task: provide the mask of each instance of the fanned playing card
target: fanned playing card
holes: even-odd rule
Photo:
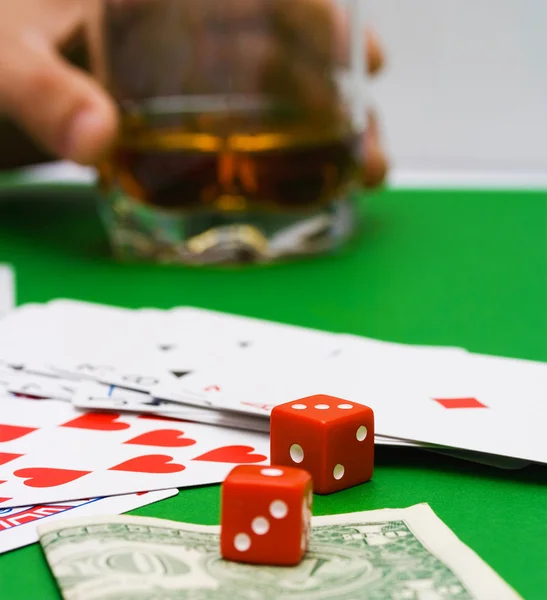
[[[49,503],[37,505],[11,508],[0,508],[0,554],[6,552],[29,545],[38,541],[37,526],[69,518],[82,518],[99,516],[116,515],[174,496],[178,493],[177,488],[159,491],[117,496],[93,498],[57,503]]]
[[[27,305],[11,311],[0,322],[0,389],[21,397],[52,398],[74,403],[83,410],[128,411],[146,416],[164,415],[238,429],[266,431],[269,413],[274,405],[316,393],[327,393],[372,406],[376,414],[378,443],[425,446],[480,455],[492,464],[504,457],[546,462],[547,446],[543,432],[547,391],[544,363],[481,356],[454,348],[417,347],[319,331],[187,307],[164,311],[153,309],[131,310],[68,300],[57,300],[44,305]],[[109,383],[90,393],[85,382]],[[0,497],[7,486],[0,483]]]
[[[12,268],[8,265],[0,264],[0,319],[15,307],[15,277]]]
[[[547,462],[547,444],[542,432],[547,414],[547,364],[477,355],[456,349],[413,348],[359,339],[352,336],[342,336],[340,351],[319,363],[290,365],[288,361],[278,362],[275,375],[263,361],[250,357],[244,362],[225,363],[187,377],[177,388],[157,390],[162,397],[176,401],[208,405],[219,410],[238,411],[253,415],[269,414],[274,406],[285,401],[323,393],[360,402],[369,406],[375,411],[377,433],[384,436],[528,461]]]
[[[205,425],[149,415],[136,415],[79,411],[66,402],[3,397],[0,402],[0,508],[173,488],[177,488],[221,482],[236,464],[266,464],[269,456],[269,440],[266,434]]]
[[[95,383],[87,383],[81,385],[79,390],[73,395],[72,404],[77,408],[89,410],[118,411],[131,412],[143,414],[153,414],[202,423],[251,431],[269,432],[269,418],[249,416],[237,412],[217,411],[212,409],[186,405],[179,403],[152,397],[150,394],[114,386]]]

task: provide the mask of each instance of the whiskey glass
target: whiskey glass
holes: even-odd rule
[[[111,153],[98,166],[101,194],[101,211],[115,256],[120,260],[191,264],[233,264],[269,262],[330,251],[342,245],[358,228],[356,203],[361,194],[362,139],[366,123],[362,0],[146,0],[89,0],[89,43],[94,73],[113,97],[120,112],[120,133]]]

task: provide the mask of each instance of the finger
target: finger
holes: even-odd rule
[[[98,160],[108,148],[116,133],[117,127],[116,110],[112,102],[95,81],[79,70],[71,66],[37,38],[20,36],[6,42],[6,51],[0,54],[0,107],[15,118],[37,142],[61,157],[85,164],[90,164]]]
[[[363,179],[365,186],[369,188],[377,186],[384,182],[388,171],[388,161],[386,155],[382,149],[377,118],[373,111],[369,111],[368,127],[363,140],[364,148],[364,156]]]
[[[351,55],[352,51],[351,36],[353,35],[351,28],[350,16],[347,12],[337,11],[333,16],[336,51],[336,58],[339,65],[345,67],[351,65],[352,59]],[[363,45],[368,74],[375,75],[385,66],[385,54],[383,50],[381,42],[375,32],[371,29],[367,28],[364,34]]]
[[[375,33],[370,29],[365,30],[365,43],[367,62],[367,66],[369,75],[375,75],[383,68],[385,61],[385,56],[380,41]]]
[[[300,107],[302,117],[308,122],[321,122],[324,127],[335,126],[337,121],[342,118],[339,99],[335,84],[327,80],[322,70],[293,54],[285,54],[277,53],[264,71],[260,87],[266,92],[285,99],[292,108]]]
[[[333,67],[335,62],[340,62],[344,53],[344,49],[347,45],[344,35],[347,29],[343,18],[344,14],[336,9],[330,0],[277,0],[274,13],[274,23],[276,27],[276,32],[282,42],[292,47],[293,51],[302,56],[306,56],[327,68]]]

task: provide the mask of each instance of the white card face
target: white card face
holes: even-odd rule
[[[12,311],[0,321],[0,390],[42,397],[29,391],[41,385],[43,396],[74,400],[79,406],[159,414],[237,428],[260,429],[275,405],[315,394],[327,394],[366,404],[375,410],[378,436],[536,461],[545,461],[547,444],[542,428],[546,415],[545,365],[473,355],[461,349],[410,346],[318,331],[187,307],[163,311],[152,309],[132,310],[58,299],[45,305],[25,305]],[[107,396],[80,392],[84,379],[116,386]],[[38,375],[58,376],[47,381]],[[0,484],[1,497],[6,484]]]
[[[156,337],[170,330],[162,312],[147,310],[142,312],[63,301],[57,301],[44,307],[28,306],[17,309],[0,322],[0,358],[23,362],[48,361],[51,366],[58,366],[51,372],[66,373],[70,375],[96,377],[93,369],[86,370],[87,362],[95,366],[111,368],[112,364],[121,365],[134,362],[135,354],[144,362],[154,362],[154,344]],[[78,371],[80,363],[84,364]]]
[[[291,353],[294,359],[304,356],[309,360],[314,356],[321,357],[330,352],[335,336],[329,333],[197,309],[183,307],[168,311],[145,309],[135,311],[66,300],[56,300],[44,306],[28,305],[15,311],[0,329],[0,359],[20,364],[23,369],[34,372],[60,375],[67,378],[87,379],[153,393],[158,386],[176,387],[186,374],[238,356],[243,361],[248,354],[264,356],[264,360],[274,360],[281,354],[288,361]],[[32,332],[32,337],[20,335],[25,331]]]
[[[22,507],[0,509],[0,554],[38,542],[37,525],[48,523],[69,518],[81,518],[93,516],[116,515],[177,495],[178,489],[170,489],[144,493],[106,497]]]
[[[189,406],[177,403],[155,399],[148,394],[111,386],[106,386],[96,383],[85,383],[73,399],[73,405],[80,409],[122,412],[137,412],[141,414],[154,414],[175,419],[245,430],[269,433],[270,425],[268,416],[264,414],[248,415],[242,413],[216,410]],[[376,436],[375,443],[381,445],[400,446],[404,445],[411,446],[418,445],[413,442]]]
[[[199,408],[154,398],[147,393],[94,383],[86,383],[73,398],[72,404],[79,409],[133,412],[143,414],[152,414],[200,423],[259,432],[269,432],[269,419],[260,417],[248,416],[240,414],[217,411],[205,408]]]
[[[174,400],[193,402],[191,395],[202,391],[211,406],[226,410],[241,410],[250,414],[269,414],[274,405],[318,394],[325,394],[369,405],[375,412],[377,434],[386,436],[531,461],[547,462],[547,445],[542,431],[545,423],[547,390],[545,382],[546,364],[478,356],[453,349],[392,348],[387,345],[361,342],[357,348],[352,342],[336,356],[314,366],[302,365],[295,368],[277,368],[274,373],[259,363],[248,362],[244,365],[217,365],[214,375],[192,374],[184,381],[189,387],[188,394],[181,388],[177,394],[165,395]]]
[[[83,384],[73,380],[35,375],[24,372],[17,372],[7,377],[7,382],[6,389],[8,393],[24,396],[29,396],[35,398],[51,399],[62,400],[70,402],[77,393]],[[0,374],[0,385],[1,387],[3,378]]]
[[[424,378],[435,379],[439,361],[443,364],[449,360],[456,370],[456,364],[468,355],[464,350],[445,348],[437,349],[419,348],[341,335],[333,336],[329,351],[317,356],[282,354],[275,357],[267,357],[256,354],[249,354],[244,361],[237,356],[190,374],[179,381],[176,386],[163,385],[154,390],[154,395],[166,399],[229,410],[239,410],[252,414],[269,414],[274,405],[315,394],[326,393],[348,397],[351,392],[356,395],[352,400],[374,407],[377,387],[380,391],[386,381],[396,388],[393,395],[404,398],[410,388],[422,387]],[[393,376],[394,370],[403,373]]]
[[[0,264],[0,319],[15,307],[15,277],[12,268],[7,265]]]
[[[547,445],[545,435],[545,423],[547,419],[547,365],[543,363],[474,355],[470,355],[465,382],[455,388],[451,385],[437,388],[439,393],[421,397],[409,397],[406,403],[388,415],[383,415],[389,422],[382,432],[390,435],[438,444],[456,448],[545,463],[547,462]]]
[[[175,382],[163,382],[151,392],[156,397],[198,406],[238,411],[259,415],[268,415],[274,405],[299,397],[302,386],[306,389],[320,389],[314,384],[318,379],[314,372],[321,371],[319,377],[325,377],[325,370],[329,370],[332,364],[337,363],[336,357],[340,349],[337,336],[333,335],[329,340],[309,343],[289,337],[277,340],[275,345],[264,346],[260,350],[252,349],[244,356],[240,354],[230,354],[202,369],[198,369]]]
[[[275,358],[252,354],[244,361],[231,359],[189,375],[181,380],[177,388],[165,386],[155,391],[155,395],[171,400],[215,407],[222,410],[235,410],[258,415],[268,415],[274,406],[296,399],[322,393],[348,398],[346,389],[351,382],[350,390],[355,390],[358,396],[351,399],[372,406],[372,402],[363,400],[363,394],[358,392],[360,384],[369,381],[369,369],[381,381],[389,367],[391,355],[385,352],[386,357],[379,360],[380,353],[376,342],[362,344],[360,355],[349,348],[343,336],[335,336],[329,353],[324,353],[322,357],[301,356],[296,359],[290,355],[281,355]],[[407,351],[405,359],[410,361],[411,351]]]
[[[200,373],[212,365],[228,361],[245,362],[249,356],[262,356],[264,361],[273,360],[280,355],[289,360],[288,354],[293,353],[293,357],[306,355],[310,361],[314,356],[321,357],[328,355],[335,342],[332,334],[287,325],[275,324],[260,320],[196,309],[184,308],[165,313],[171,328],[170,337],[163,337],[164,341],[156,345],[162,356],[154,361],[154,368],[150,368],[150,362],[125,366],[104,372],[98,379],[102,382],[156,394],[160,390],[176,388],[184,384],[185,376],[196,372]]]
[[[80,302],[57,300],[43,306],[29,305],[16,310],[0,325],[0,359],[20,364],[28,371],[28,363],[49,362],[47,370],[41,365],[37,372],[57,373],[63,376],[92,379],[149,392],[159,378],[175,381],[189,371],[234,352],[243,352],[251,343],[252,333],[257,329],[275,333],[279,329],[271,325],[228,315],[209,316],[207,311],[179,308],[174,311],[162,311],[147,309],[135,311]],[[284,327],[283,332],[301,332],[299,328]],[[327,339],[328,334],[311,333],[317,338]],[[264,338],[263,345],[268,343]]]
[[[267,434],[205,425],[149,415],[80,412],[68,403],[51,400],[32,400],[4,397],[0,402],[0,508],[110,495],[191,486],[221,482],[236,464],[267,464],[269,455],[269,439]]]
[[[370,404],[375,411],[378,432],[385,435],[524,460],[547,462],[547,445],[541,432],[546,415],[545,399],[547,395],[545,364],[464,353],[458,358],[447,351],[440,353],[427,351],[425,366],[407,361],[397,361],[396,376],[386,377],[381,368],[371,373],[358,384],[347,373],[339,378],[349,382],[347,389],[350,396],[362,393],[371,399]]]
[[[334,335],[328,332],[292,325],[232,314],[223,313],[199,308],[184,307],[173,309],[169,312],[176,320],[182,314],[190,317],[193,324],[202,331],[209,331],[218,337],[229,337],[237,340],[242,344],[254,345],[254,343],[262,344],[262,339],[266,339],[268,343],[274,339],[287,336],[295,338],[319,340]]]

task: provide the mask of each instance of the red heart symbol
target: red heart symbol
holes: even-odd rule
[[[164,455],[146,455],[131,459],[108,469],[111,470],[125,471],[147,473],[175,473],[185,470],[185,468],[182,464],[172,463],[173,457]]]
[[[189,438],[184,438],[184,431],[165,429],[167,430],[157,430],[145,433],[129,440],[123,443],[128,444],[167,447],[181,447],[193,445],[196,441]]]
[[[130,427],[130,424],[117,421],[120,415],[116,413],[89,412],[60,426],[65,427],[78,428],[91,430],[112,431],[124,430]]]
[[[14,476],[26,479],[23,485],[36,488],[40,488],[53,487],[69,483],[90,473],[90,471],[82,471],[65,469],[47,468],[25,468],[14,472]]]
[[[213,462],[242,463],[258,463],[266,460],[266,456],[258,454],[252,454],[254,448],[248,446],[237,445],[218,448],[195,458],[193,460]]]
[[[3,424],[0,424],[0,442],[6,442],[14,440],[24,436],[38,429],[34,428]]]
[[[3,465],[24,455],[22,454],[2,453],[0,451],[0,465]]]

